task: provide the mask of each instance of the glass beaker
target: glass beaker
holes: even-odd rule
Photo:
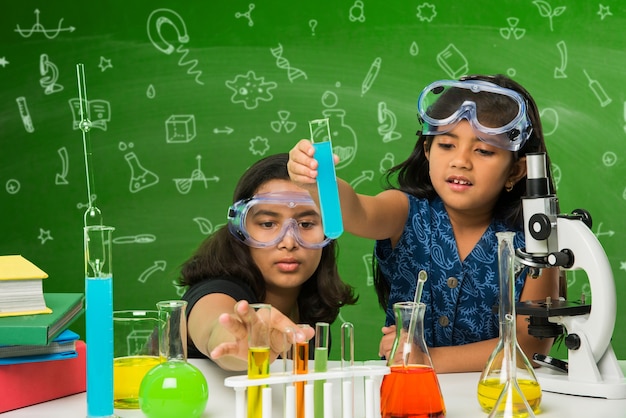
[[[158,301],[157,306],[159,314],[159,347],[160,355],[165,361],[151,369],[144,377],[141,383],[139,391],[139,404],[142,411],[148,418],[169,418],[177,416],[189,418],[198,418],[203,414],[208,398],[208,384],[203,374],[199,369],[187,362],[187,352],[186,348],[187,338],[186,318],[185,311],[188,302],[182,300]]]
[[[113,312],[114,350],[114,408],[119,409],[139,409],[139,390],[141,382],[146,373],[161,362],[158,343],[158,333],[159,315],[156,310],[125,310]]]
[[[500,232],[496,233],[498,241],[498,254],[500,289],[499,318],[500,338],[495,349],[490,356],[480,376],[477,393],[479,403],[484,412],[490,413],[489,417],[534,417],[534,413],[538,413],[541,400],[541,389],[529,360],[519,346],[516,336],[516,321],[514,288],[515,266],[515,251],[513,245],[514,232]]]
[[[390,369],[390,374],[384,376],[381,387],[381,410],[382,418],[440,418],[445,417],[446,412],[442,394],[423,335],[423,323],[426,306],[422,303],[410,302],[401,302],[393,304],[393,309],[396,322],[396,335],[387,364]]]

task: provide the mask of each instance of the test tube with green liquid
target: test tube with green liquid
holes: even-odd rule
[[[343,226],[335,168],[333,157],[331,136],[328,118],[309,121],[311,140],[315,149],[314,156],[318,163],[318,174],[317,181],[319,198],[324,232],[327,237],[333,239],[337,239],[343,232]]]
[[[327,372],[328,350],[329,328],[329,323],[323,322],[316,323],[315,340],[314,365],[314,372]],[[324,418],[324,387],[325,379],[314,380],[314,414],[315,418]]]

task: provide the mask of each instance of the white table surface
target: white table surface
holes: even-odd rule
[[[544,392],[541,404],[542,413],[537,416],[544,418],[575,418],[579,417],[626,418],[626,399],[611,400],[573,396]],[[487,416],[479,407],[476,397],[476,386],[480,373],[438,374],[439,380],[447,411],[447,418],[466,418],[479,417],[483,418]],[[234,418],[235,390],[224,386],[224,378],[241,373],[224,372],[208,360],[193,359],[189,361],[199,368],[206,376],[209,387],[209,397],[203,418]],[[4,418],[78,418],[86,416],[86,393],[82,393],[0,414]],[[282,418],[282,391],[273,389],[273,418]],[[139,410],[116,410],[116,415],[123,418],[143,418],[144,414]],[[358,393],[364,392],[357,388],[355,404],[361,404]],[[340,408],[336,408],[334,418],[341,418]],[[337,362],[329,362],[329,368],[335,367]],[[621,362],[624,369],[626,362]]]

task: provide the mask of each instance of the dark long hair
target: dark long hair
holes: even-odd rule
[[[388,170],[383,179],[386,189],[397,189],[417,197],[431,200],[435,198],[437,194],[431,182],[429,174],[429,163],[426,157],[426,149],[430,148],[433,139],[433,135],[423,135],[420,129],[417,133],[418,139],[412,152],[406,160]],[[506,76],[499,74],[494,76],[484,75],[475,75],[462,77],[460,81],[471,80],[483,80],[513,90],[521,94],[526,101],[527,111],[532,127],[532,132],[529,138],[520,150],[513,153],[516,161],[529,153],[546,152],[546,159],[551,193],[556,193],[550,168],[551,164],[548,156],[538,109],[534,100],[527,90],[518,83]],[[514,185],[513,189],[509,192],[502,190],[494,208],[493,217],[500,220],[513,229],[520,229],[523,224],[523,216],[521,199],[526,193],[526,176]],[[381,307],[386,310],[389,294],[389,285],[383,276],[376,262],[376,257],[373,258],[374,284]],[[492,94],[486,94],[479,97],[473,96],[472,100],[480,100],[479,106],[492,110],[495,119],[500,115],[506,115],[507,109],[502,109],[502,104]],[[446,104],[440,102],[446,98],[442,97],[437,103],[442,106]],[[458,98],[454,98],[454,103],[458,105]]]
[[[244,281],[253,291],[261,302],[265,299],[266,292],[265,281],[261,272],[251,257],[249,247],[234,237],[225,225],[203,241],[192,257],[183,264],[179,281],[182,286],[189,286],[202,281],[220,277],[225,277]],[[338,250],[337,241],[333,241],[323,249],[320,262],[315,272],[302,286],[298,298],[299,313],[301,322],[314,325],[318,321],[331,323],[338,317],[340,306],[354,304],[358,300],[353,288],[341,280],[337,269],[336,256]],[[252,197],[263,184],[273,179],[290,180],[287,169],[288,154],[283,153],[269,156],[253,164],[241,177],[234,191],[233,202]]]

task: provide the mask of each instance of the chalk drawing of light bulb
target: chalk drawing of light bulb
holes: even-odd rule
[[[357,136],[353,129],[345,123],[346,110],[335,108],[338,102],[338,97],[333,91],[326,91],[323,95],[321,101],[326,108],[321,113],[329,119],[329,124],[331,131],[331,135],[333,146],[333,153],[338,155],[340,159],[339,163],[336,165],[336,169],[340,169],[350,164],[355,158],[357,150]]]

